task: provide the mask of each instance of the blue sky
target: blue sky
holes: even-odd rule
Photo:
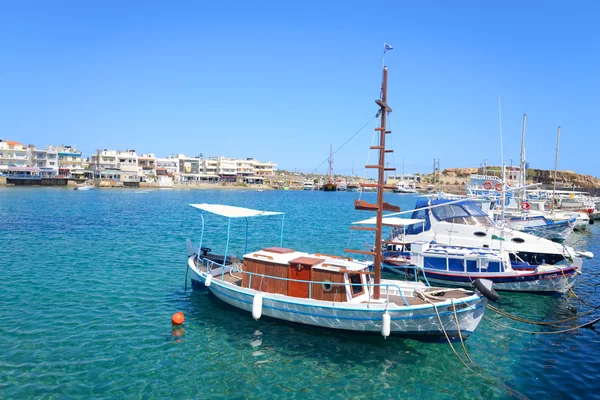
[[[431,172],[433,158],[440,158],[442,168],[479,166],[485,157],[490,164],[500,164],[498,95],[502,103],[505,161],[518,163],[523,112],[528,114],[527,157],[533,168],[553,169],[557,125],[562,125],[559,168],[600,176],[598,125],[600,105],[600,29],[597,22],[600,6],[594,2],[440,1],[374,3],[347,1],[218,1],[162,2],[150,1],[13,1],[0,4],[0,138],[35,144],[74,144],[88,155],[98,148],[130,148],[163,156],[174,153],[251,157],[277,162],[281,168],[310,171],[328,157],[330,143],[335,149],[375,115],[381,75],[381,57],[383,41],[395,46],[385,59],[389,69],[389,103],[394,110],[391,121],[394,156],[390,163],[409,172]],[[334,172],[362,174],[373,132],[374,122],[334,156]]]

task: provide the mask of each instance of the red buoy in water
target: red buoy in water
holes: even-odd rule
[[[184,320],[184,314],[181,312],[176,312],[172,317],[172,324],[175,325],[179,325],[183,324]]]

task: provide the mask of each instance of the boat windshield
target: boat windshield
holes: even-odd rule
[[[437,220],[451,223],[482,226],[492,227],[494,225],[487,214],[476,204],[472,202],[465,202],[463,203],[446,205],[434,208],[431,210]]]

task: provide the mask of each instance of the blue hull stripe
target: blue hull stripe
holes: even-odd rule
[[[381,321],[381,318],[350,317],[344,317],[310,313],[308,312],[294,311],[287,309],[264,305],[262,306],[265,308],[296,314],[333,319],[360,320]],[[208,288],[213,291],[217,292],[223,296],[251,305],[253,301],[244,300],[230,295],[218,289],[217,289],[212,285]],[[396,317],[390,319],[392,320],[401,320],[437,317],[436,313],[427,315],[404,317]],[[457,313],[465,312],[477,309],[484,308],[484,307],[480,305],[478,306],[471,306],[467,308],[457,309]],[[362,310],[351,309],[352,311],[359,312],[377,312],[383,314],[387,310],[370,310],[366,311]],[[440,316],[451,315],[454,313],[450,311],[439,311]],[[224,289],[236,292],[234,290],[221,286]],[[388,310],[388,312],[401,312],[403,311]],[[248,294],[238,292],[245,296],[251,296]],[[276,301],[281,301],[279,300],[274,300],[266,298],[265,300]],[[302,305],[306,307],[312,305]],[[341,310],[343,309],[333,308],[337,310]]]
[[[560,271],[541,274],[527,275],[506,277],[478,275],[480,273],[473,273],[470,275],[460,275],[440,273],[429,269],[425,269],[425,275],[429,278],[448,281],[469,283],[478,278],[487,279],[491,280],[494,283],[513,283],[528,282],[542,280],[548,280],[560,278],[563,278],[563,274]],[[572,270],[568,270],[564,272],[564,276],[568,278],[574,275],[575,271],[574,269]],[[398,270],[391,266],[385,266],[385,268],[389,268],[393,270]],[[405,268],[398,268],[403,270]]]

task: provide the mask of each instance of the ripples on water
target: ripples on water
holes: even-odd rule
[[[298,249],[341,254],[344,247],[362,248],[372,242],[368,234],[349,233],[348,224],[358,217],[351,208],[357,193],[192,191],[153,191],[145,195],[131,190],[98,190],[86,192],[48,188],[0,188],[0,398],[60,397],[229,398],[261,397],[266,398],[435,398],[460,399],[508,397],[506,393],[465,369],[447,345],[328,331],[292,325],[266,319],[254,321],[251,316],[224,305],[204,291],[183,291],[186,261],[185,238],[198,239],[200,218],[188,203],[209,202],[286,211],[284,244]],[[600,336],[593,328],[556,335],[532,335],[504,329],[500,323],[528,331],[539,328],[502,319],[487,310],[488,317],[466,343],[471,358],[492,375],[530,398],[590,398],[599,396]],[[559,320],[575,315],[572,310],[588,310],[584,303],[600,305],[598,260],[587,261],[577,294],[581,299],[504,293],[498,307],[533,320]],[[250,222],[250,248],[278,243],[278,218]],[[574,236],[575,245],[600,254],[598,225],[593,225],[590,233]],[[211,217],[205,243],[216,251],[223,250],[213,238],[223,238],[225,222]],[[186,314],[185,327],[173,331],[169,317],[179,309]],[[389,196],[387,200],[410,208],[414,203],[414,197]],[[232,242],[233,249],[242,250],[244,226],[236,223],[233,229],[242,239]]]

